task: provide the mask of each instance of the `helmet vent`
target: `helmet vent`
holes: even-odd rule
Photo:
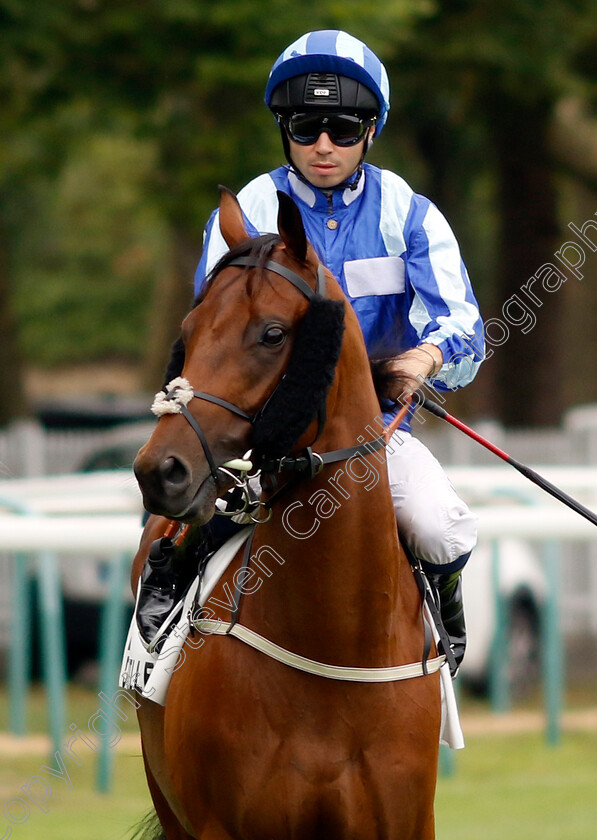
[[[332,105],[340,105],[340,93],[339,89],[338,78],[336,74],[318,73],[309,73],[307,80],[304,97],[305,104]]]

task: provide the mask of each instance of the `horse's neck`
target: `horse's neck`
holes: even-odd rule
[[[384,452],[375,450],[364,455],[358,454],[328,466],[314,479],[304,479],[290,492],[276,503],[273,521],[258,529],[256,546],[261,560],[268,573],[266,584],[242,606],[253,627],[279,642],[314,658],[356,664],[393,664],[400,651],[398,625],[407,610],[413,616],[416,608],[405,580],[405,563],[399,552],[394,513],[389,490]],[[379,437],[382,429],[375,412],[353,399],[350,413],[341,405],[328,422],[314,449],[321,453],[350,447]]]

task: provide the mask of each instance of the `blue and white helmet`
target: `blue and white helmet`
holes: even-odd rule
[[[358,39],[341,30],[320,30],[307,33],[290,45],[278,58],[272,67],[265,91],[265,101],[269,109],[276,112],[279,104],[281,85],[296,77],[314,74],[333,74],[337,77],[350,79],[358,83],[356,89],[362,92],[351,90],[349,107],[360,109],[364,106],[375,111],[377,118],[375,136],[379,135],[386,121],[390,106],[388,76],[384,65],[368,46]],[[301,94],[301,104],[326,106],[332,104],[329,94],[320,102]],[[348,103],[342,100],[342,91],[334,93],[332,84],[331,94],[336,96],[335,103],[345,109]],[[315,95],[327,87],[324,83],[315,89]],[[362,87],[366,89],[365,98],[369,95],[369,101],[363,101]]]

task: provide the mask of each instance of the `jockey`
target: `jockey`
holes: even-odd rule
[[[416,194],[400,176],[364,162],[367,152],[384,127],[390,106],[388,77],[384,65],[364,43],[340,30],[308,32],[288,47],[274,63],[265,89],[265,101],[279,126],[287,164],[252,180],[238,195],[250,236],[277,231],[278,189],[290,195],[299,207],[307,235],[319,257],[340,283],[359,320],[373,368],[383,370],[378,389],[385,424],[390,423],[400,407],[399,398],[428,381],[436,390],[454,390],[472,381],[483,357],[482,321],[456,239],[443,215],[426,197]],[[388,474],[399,532],[409,552],[418,559],[438,593],[441,614],[458,665],[462,661],[466,641],[460,574],[476,542],[476,519],[456,493],[440,465],[427,448],[412,435],[408,414],[387,447]],[[220,231],[217,210],[206,224],[204,247],[194,280],[197,294],[209,272],[228,249]]]

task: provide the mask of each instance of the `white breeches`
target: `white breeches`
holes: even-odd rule
[[[424,563],[436,566],[438,572],[448,574],[456,571],[464,565],[477,540],[477,518],[457,495],[444,470],[425,445],[408,433],[397,430],[386,449],[389,481],[399,533],[415,556]]]

